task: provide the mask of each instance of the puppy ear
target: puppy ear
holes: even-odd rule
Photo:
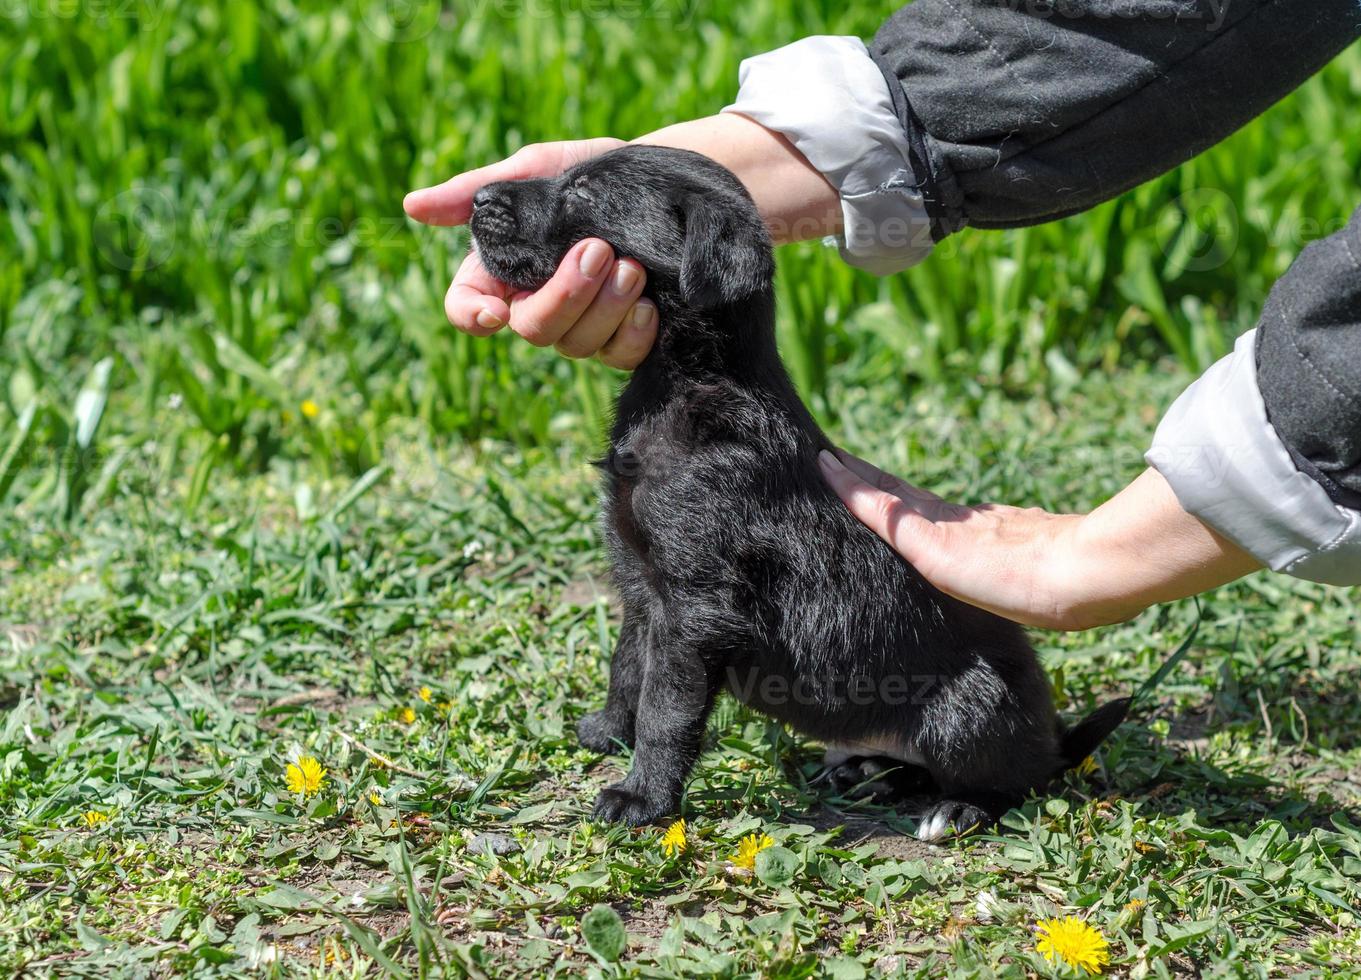
[[[764,226],[751,203],[735,196],[690,194],[684,205],[684,245],[680,271],[680,291],[687,304],[698,309],[706,309],[739,301],[768,288],[774,273],[771,242]]]

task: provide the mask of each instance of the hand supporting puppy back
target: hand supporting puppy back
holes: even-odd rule
[[[488,336],[508,325],[512,331],[538,347],[551,346],[569,358],[597,357],[610,366],[631,371],[650,351],[657,332],[657,310],[651,301],[641,296],[645,282],[643,266],[628,258],[617,259],[607,242],[589,238],[570,249],[552,280],[535,292],[515,291],[493,278],[483,266],[476,252],[470,251],[456,273],[445,297],[445,313],[455,328],[475,336]],[[500,163],[463,173],[439,185],[411,192],[404,200],[404,209],[411,218],[436,226],[462,225],[470,219],[474,194],[485,184],[501,180],[555,175],[582,161],[624,144],[609,137],[588,140],[530,145]]]
[[[837,456],[825,451],[818,458],[825,478],[855,516],[916,568],[919,573],[942,592],[1025,625],[1061,630],[1080,630],[1127,620],[1153,604],[1194,595],[1241,577],[1260,567],[1256,559],[1183,510],[1163,477],[1155,469],[1147,469],[1126,488],[1089,514],[1051,514],[1039,509],[990,504],[971,506],[952,504],[842,451]]]

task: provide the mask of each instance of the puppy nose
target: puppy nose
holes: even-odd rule
[[[517,222],[511,194],[504,184],[496,183],[480,187],[473,196],[473,208],[470,223],[474,233],[482,244],[511,239],[516,234]]]
[[[508,208],[509,203],[506,197],[495,184],[482,186],[474,195],[473,200],[474,210],[492,205]]]

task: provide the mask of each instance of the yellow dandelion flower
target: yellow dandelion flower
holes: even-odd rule
[[[418,690],[418,695],[421,700],[426,703],[431,703],[432,691],[428,686],[423,686]]]
[[[316,419],[320,413],[320,407],[315,401],[308,399],[300,403],[299,410],[302,416],[310,420]]]
[[[685,850],[687,843],[685,820],[681,819],[668,826],[661,840],[661,848],[668,857],[673,857]]]
[[[1127,930],[1143,917],[1143,909],[1147,908],[1147,902],[1141,898],[1133,898],[1120,907],[1120,914],[1115,917],[1116,927]]]
[[[1084,777],[1094,775],[1098,770],[1098,766],[1093,756],[1088,754],[1075,768],[1075,772]]]
[[[326,943],[323,966],[329,966],[344,962],[347,957],[345,951],[336,940],[332,939]]]
[[[730,860],[733,865],[749,870],[754,870],[756,855],[761,851],[774,845],[774,841],[770,836],[764,833],[757,833],[753,832],[742,838],[739,842],[737,851],[731,856]]]
[[[86,827],[95,827],[105,823],[109,820],[109,814],[96,810],[88,810],[83,813],[81,818]]]
[[[1142,915],[1146,906],[1146,900],[1136,898],[1129,901],[1123,905],[1115,921],[1115,925],[1119,928],[1128,930]]]
[[[415,722],[416,718],[415,711],[409,707],[403,707],[398,713],[398,719],[404,724],[411,724]]]
[[[1110,961],[1107,941],[1100,931],[1073,915],[1062,919],[1051,919],[1039,921],[1037,928],[1039,935],[1036,946],[1037,951],[1052,963],[1060,961],[1070,966],[1079,968],[1090,974],[1099,974]]]
[[[322,789],[327,772],[314,756],[301,756],[296,762],[289,763],[285,770],[286,783],[289,791],[307,797],[314,795]]]
[[[381,794],[376,790],[370,790],[367,795],[367,799],[370,804],[376,807],[383,805],[383,800]]]

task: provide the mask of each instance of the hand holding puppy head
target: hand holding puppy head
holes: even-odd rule
[[[650,351],[658,333],[656,305],[641,296],[645,280],[643,267],[628,257],[618,259],[605,241],[589,238],[577,244],[566,256],[555,276],[540,289],[530,292],[513,290],[490,275],[474,252],[466,257],[446,294],[445,311],[453,326],[475,336],[488,336],[505,326],[537,346],[552,346],[568,357],[598,356],[606,364],[626,370],[636,367]],[[635,142],[695,150],[724,165],[744,182],[777,242],[819,237],[839,231],[842,213],[837,192],[784,136],[736,113],[724,113],[668,126]],[[403,206],[410,217],[435,226],[461,225],[470,221],[475,193],[486,184],[504,180],[554,176],[579,163],[622,145],[624,141],[605,138],[528,145],[504,161],[455,176],[442,184],[408,193]]]
[[[656,307],[641,295],[646,279],[642,266],[630,258],[617,259],[608,243],[598,239],[586,239],[571,248],[553,278],[536,292],[515,291],[489,275],[475,251],[467,254],[445,295],[446,316],[457,329],[475,336],[487,336],[508,325],[512,331],[538,347],[552,346],[567,357],[579,358],[594,356],[611,366],[629,371],[641,362],[655,342],[658,321]],[[578,163],[624,144],[610,137],[587,140],[530,145],[501,162],[458,175],[441,184],[409,193],[403,207],[411,218],[436,226],[462,225],[470,219],[475,194],[482,186],[497,181],[556,175]]]

